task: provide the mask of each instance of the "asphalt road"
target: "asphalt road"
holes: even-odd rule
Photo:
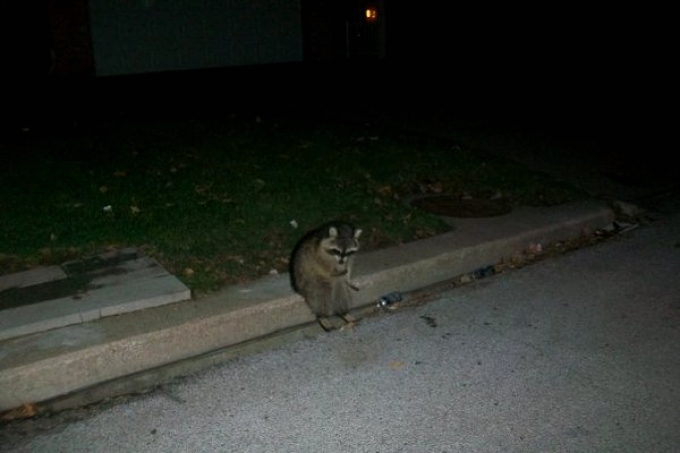
[[[428,304],[390,311],[379,317],[365,319],[353,328],[326,334],[241,358],[138,397],[80,412],[82,419],[68,422],[68,415],[3,427],[1,451],[32,452],[405,452],[618,452],[676,452],[680,443],[680,281],[680,210],[671,207],[649,216],[639,228],[601,244],[455,288]],[[29,433],[22,439],[15,434]]]

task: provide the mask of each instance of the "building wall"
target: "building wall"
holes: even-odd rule
[[[89,14],[95,72],[99,76],[274,63],[302,61],[302,30],[299,0],[89,0]]]

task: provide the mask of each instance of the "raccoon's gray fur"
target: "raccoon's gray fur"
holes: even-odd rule
[[[294,290],[304,297],[312,312],[318,317],[323,317],[335,315],[345,315],[349,310],[351,299],[350,289],[359,290],[350,280],[353,261],[353,256],[359,249],[358,239],[362,230],[356,228],[351,224],[343,222],[330,222],[308,233],[299,241],[292,254],[290,262],[290,270],[291,282]]]

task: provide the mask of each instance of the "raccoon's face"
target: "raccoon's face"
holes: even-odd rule
[[[322,240],[321,245],[324,252],[328,255],[334,258],[341,267],[347,265],[350,259],[359,249],[359,244],[358,239],[362,230],[349,227],[349,226],[339,228],[334,226],[329,227],[328,236]]]

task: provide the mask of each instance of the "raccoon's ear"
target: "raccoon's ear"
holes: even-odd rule
[[[336,227],[332,226],[329,229],[328,234],[329,232],[329,237],[332,238],[337,237],[337,231]]]
[[[361,229],[357,229],[356,231],[355,229],[354,235],[354,239],[358,239],[362,232],[362,230]]]

